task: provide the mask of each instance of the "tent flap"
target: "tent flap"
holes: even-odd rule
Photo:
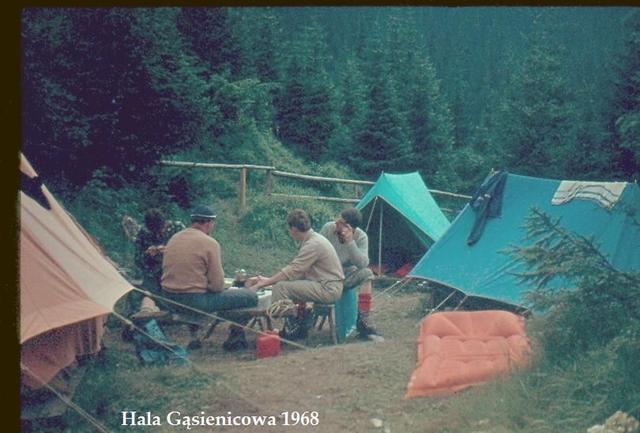
[[[56,200],[46,187],[39,182],[36,173],[22,154],[20,169],[23,180],[19,194],[20,208],[20,323],[21,361],[38,376],[48,380],[61,369],[73,362],[76,356],[97,351],[102,334],[102,316],[111,312],[116,301],[133,288],[93,241]]]

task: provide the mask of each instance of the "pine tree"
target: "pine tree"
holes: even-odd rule
[[[562,47],[555,46],[550,42],[547,34],[543,31],[535,36],[533,44],[520,70],[515,70],[511,83],[510,92],[501,106],[498,123],[500,130],[499,144],[506,152],[506,161],[509,169],[517,173],[551,177],[562,177],[566,171],[566,165],[571,163],[568,152],[575,146],[575,132],[574,123],[577,119],[573,96],[563,72],[561,61],[563,53]]]
[[[357,139],[357,134],[362,128],[365,118],[367,108],[366,103],[367,88],[364,77],[361,71],[358,59],[354,55],[346,60],[346,64],[339,75],[339,101],[340,117],[343,137],[337,148],[330,151],[335,155],[335,159],[343,162],[347,162],[351,153],[356,145]]]
[[[282,74],[279,42],[282,37],[282,30],[278,19],[274,12],[269,9],[265,10],[261,10],[259,14],[256,18],[256,26],[251,29],[255,32],[252,47],[252,52],[254,59],[254,65],[257,77],[264,82],[275,82],[279,81]]]
[[[383,55],[380,45],[374,44],[368,54],[367,67],[365,73],[369,78],[369,82],[367,98],[367,113],[362,129],[357,135],[356,147],[351,157],[354,167],[363,174],[374,176],[378,175],[381,170],[388,171],[406,171],[411,159],[411,147],[405,119],[399,113],[399,103],[395,91],[394,83],[390,80],[388,66],[383,62],[375,61]]]
[[[241,50],[241,46],[235,34],[232,30],[232,22],[229,9],[217,7],[209,8],[183,8],[179,14],[177,24],[180,31],[186,38],[191,49],[202,59],[208,63],[212,72],[230,77],[238,77],[241,70],[243,54]]]
[[[612,118],[611,122],[612,139],[617,152],[615,163],[623,176],[627,178],[640,177],[640,12],[636,11],[628,17],[625,27],[627,31],[623,47],[624,51],[619,60],[619,67],[616,72],[614,85],[615,91],[612,107]]]
[[[416,89],[414,82],[418,65],[423,59],[424,48],[420,44],[414,20],[403,11],[397,11],[386,17],[381,30],[383,34],[383,56],[378,60],[388,64],[388,77],[394,87],[394,91],[400,101],[409,101]],[[400,104],[397,111],[401,117],[408,119],[410,109],[409,104]]]
[[[220,135],[222,130],[223,115],[219,107],[213,100],[219,88],[228,82],[218,75],[212,74],[207,63],[189,49],[187,39],[179,32],[177,23],[181,13],[179,9],[156,8],[140,10],[137,15],[137,31],[148,43],[144,59],[145,64],[149,72],[150,84],[161,96],[162,103],[174,107],[181,115],[179,120],[182,132],[173,150],[209,141]]]
[[[407,99],[409,110],[409,123],[413,141],[413,167],[419,169],[429,184],[447,186],[455,177],[452,155],[454,148],[454,127],[452,115],[446,102],[440,92],[440,84],[436,76],[435,69],[426,57],[416,62],[417,66],[413,68],[414,74],[409,79],[411,83],[411,92]]]
[[[277,136],[283,141],[306,153],[312,160],[319,161],[325,154],[339,125],[335,88],[326,70],[328,56],[322,30],[317,24],[305,28],[299,39],[294,41],[291,51],[291,56],[282,87],[282,90],[277,99]]]

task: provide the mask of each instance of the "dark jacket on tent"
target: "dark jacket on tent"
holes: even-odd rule
[[[508,172],[504,171],[499,171],[485,180],[472,197],[470,205],[475,213],[475,221],[471,231],[467,239],[467,244],[472,245],[476,243],[482,235],[488,218],[493,218],[501,216],[502,203],[504,187],[506,183]]]

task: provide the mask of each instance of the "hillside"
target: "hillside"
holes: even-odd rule
[[[251,274],[272,274],[297,252],[284,223],[288,211],[298,206],[309,211],[314,229],[336,216],[345,203],[268,195],[265,169],[248,170],[246,209],[239,209],[239,170],[174,167],[161,161],[260,165],[305,175],[373,181],[382,173],[420,172],[428,188],[471,195],[489,172],[503,169],[526,176],[595,181],[637,181],[640,171],[640,12],[634,8],[443,8],[412,7],[206,8],[31,8],[21,10],[21,148],[44,182],[129,279],[138,280],[133,244],[126,236],[121,223],[126,214],[141,223],[146,209],[159,207],[169,219],[188,222],[191,209],[202,202],[212,206],[218,216],[214,237],[221,243],[226,277],[243,267]],[[286,410],[319,411],[318,432],[582,432],[620,409],[640,418],[640,292],[639,272],[615,269],[591,240],[563,230],[560,223],[535,214],[526,223],[527,234],[543,239],[527,248],[513,247],[508,253],[528,267],[532,288],[526,299],[534,314],[526,325],[536,353],[532,368],[448,398],[401,400],[415,359],[416,328],[425,311],[428,294],[415,284],[387,292],[392,283],[381,278],[374,289],[375,306],[385,341],[379,345],[351,340],[345,345],[331,346],[326,331],[312,335],[306,349],[286,348],[278,358],[255,361],[253,348],[237,355],[219,349],[224,333],[218,330],[203,348],[189,354],[189,365],[146,368],[138,364],[133,346],[121,340],[123,324],[115,315],[109,319],[102,358],[92,360],[74,401],[111,431],[185,431],[176,427],[125,429],[118,423],[119,412],[128,408],[144,411],[203,410],[269,414]],[[360,198],[365,187],[271,177],[269,191],[281,194]],[[35,433],[65,433],[91,431],[77,410],[47,424],[24,427]],[[452,221],[467,201],[454,198],[435,197]],[[554,293],[545,284],[550,277],[571,278],[571,290]],[[169,337],[182,345],[187,341],[185,329],[170,328]],[[640,219],[629,211],[628,223],[640,227]],[[222,431],[252,431],[224,427]],[[120,303],[115,311],[126,314]]]

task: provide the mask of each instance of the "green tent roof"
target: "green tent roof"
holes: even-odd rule
[[[428,245],[428,240],[437,241],[451,225],[449,221],[443,213],[427,188],[422,178],[418,172],[402,174],[383,173],[356,206],[360,211],[379,198],[394,209],[412,226],[412,230],[424,245]]]

